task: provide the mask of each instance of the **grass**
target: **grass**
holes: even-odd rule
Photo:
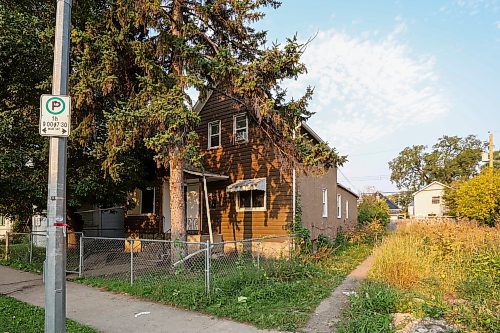
[[[43,269],[43,262],[45,258],[45,248],[34,246],[32,248],[32,261],[30,264],[29,255],[29,241],[22,242],[9,245],[9,259],[5,260],[3,255],[0,258],[0,265],[9,266],[18,269],[37,273],[41,273]]]
[[[10,297],[0,295],[0,332],[17,333],[38,333],[44,331],[44,309],[22,302]],[[67,333],[93,333],[98,332],[93,329],[70,320],[66,320]]]
[[[184,274],[179,278],[160,276],[139,277],[131,286],[126,279],[118,279],[87,277],[80,280],[82,283],[116,292],[122,292],[159,302],[250,323],[260,328],[272,328],[294,331],[305,324],[311,312],[343,279],[351,271],[367,256],[371,249],[369,245],[357,245],[351,244],[339,249],[333,254],[318,260],[306,260],[297,258],[290,260],[272,260],[262,261],[261,270],[252,265],[240,264],[236,270],[227,270],[227,274],[222,274],[223,265],[213,264],[214,270],[212,283],[213,291],[208,297],[205,293],[203,276],[199,274]]]
[[[395,289],[386,284],[378,282],[371,281],[362,283],[357,294],[350,296],[351,306],[346,314],[344,319],[338,327],[338,333],[386,333],[395,332],[391,325],[391,314],[396,310],[397,294]]]
[[[380,293],[392,299],[389,295],[396,295],[396,302],[388,302],[376,311],[358,306],[359,299],[353,299],[353,304],[342,325],[347,329],[341,332],[356,332],[349,329],[350,325],[380,325],[380,330],[373,329],[373,332],[390,332],[390,322],[386,321],[385,307],[393,312],[411,313],[417,317],[445,318],[449,322],[459,325],[465,332],[474,332],[497,333],[500,329],[500,319],[498,315],[500,308],[500,229],[480,226],[470,223],[445,223],[433,224],[413,222],[403,226],[383,240],[380,246],[374,250],[375,261],[369,277],[376,282],[368,282],[363,285],[363,291],[369,295],[373,293]],[[354,314],[367,319],[368,323],[362,324],[363,320],[351,323],[350,319]],[[358,332],[365,332],[360,327]]]

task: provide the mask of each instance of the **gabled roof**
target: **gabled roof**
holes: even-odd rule
[[[375,194],[378,196],[386,202],[390,210],[395,210],[400,209],[394,202],[384,195],[382,193],[378,192]]]
[[[198,113],[202,110],[205,105],[212,95],[213,94],[213,90],[209,90],[207,93],[206,97],[202,99],[200,97],[193,108],[194,111]],[[305,123],[307,122],[301,122],[301,127],[313,138],[318,141],[318,142],[323,143],[324,141],[310,126]]]
[[[355,197],[359,199],[359,195],[354,192],[349,188],[339,183],[337,183],[337,186],[341,188],[355,196]]]
[[[437,181],[433,181],[419,190],[413,193],[412,195],[414,196],[418,193],[424,191],[431,186],[435,184],[441,185],[444,188],[451,188],[451,187],[447,185]]]

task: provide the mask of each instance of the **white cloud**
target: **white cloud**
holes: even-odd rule
[[[434,70],[434,58],[427,56],[414,57],[408,47],[398,40],[407,28],[403,21],[397,19],[397,27],[383,39],[372,33],[365,33],[360,37],[354,37],[336,30],[320,31],[315,39],[308,47],[303,57],[309,71],[305,78],[288,83],[288,89],[293,94],[303,90],[306,85],[315,86],[315,93],[310,108],[316,113],[310,122],[313,127],[319,134],[333,145],[347,152],[359,144],[372,142],[406,128],[410,129],[416,125],[432,121],[448,112],[449,107],[447,99],[439,86],[438,78]]]
[[[470,15],[474,15],[478,14],[481,10],[498,11],[500,8],[500,1],[498,0],[455,0],[456,4],[460,7],[468,11]]]
[[[500,29],[500,21],[497,21],[496,24],[495,23],[497,29]]]

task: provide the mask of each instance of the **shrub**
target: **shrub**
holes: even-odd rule
[[[365,196],[361,202],[358,207],[358,223],[363,224],[369,223],[374,221],[378,221],[382,226],[386,226],[389,222],[390,219],[389,214],[389,208],[386,202],[373,196]]]

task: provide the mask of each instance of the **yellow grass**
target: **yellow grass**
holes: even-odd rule
[[[482,227],[470,222],[449,222],[429,223],[418,221],[409,221],[400,224],[396,232],[385,238],[375,250],[375,262],[371,273],[372,277],[406,289],[414,289],[423,291],[433,289],[441,291],[446,295],[455,296],[458,286],[466,280],[477,276],[486,277],[497,281],[500,274],[500,228]]]

